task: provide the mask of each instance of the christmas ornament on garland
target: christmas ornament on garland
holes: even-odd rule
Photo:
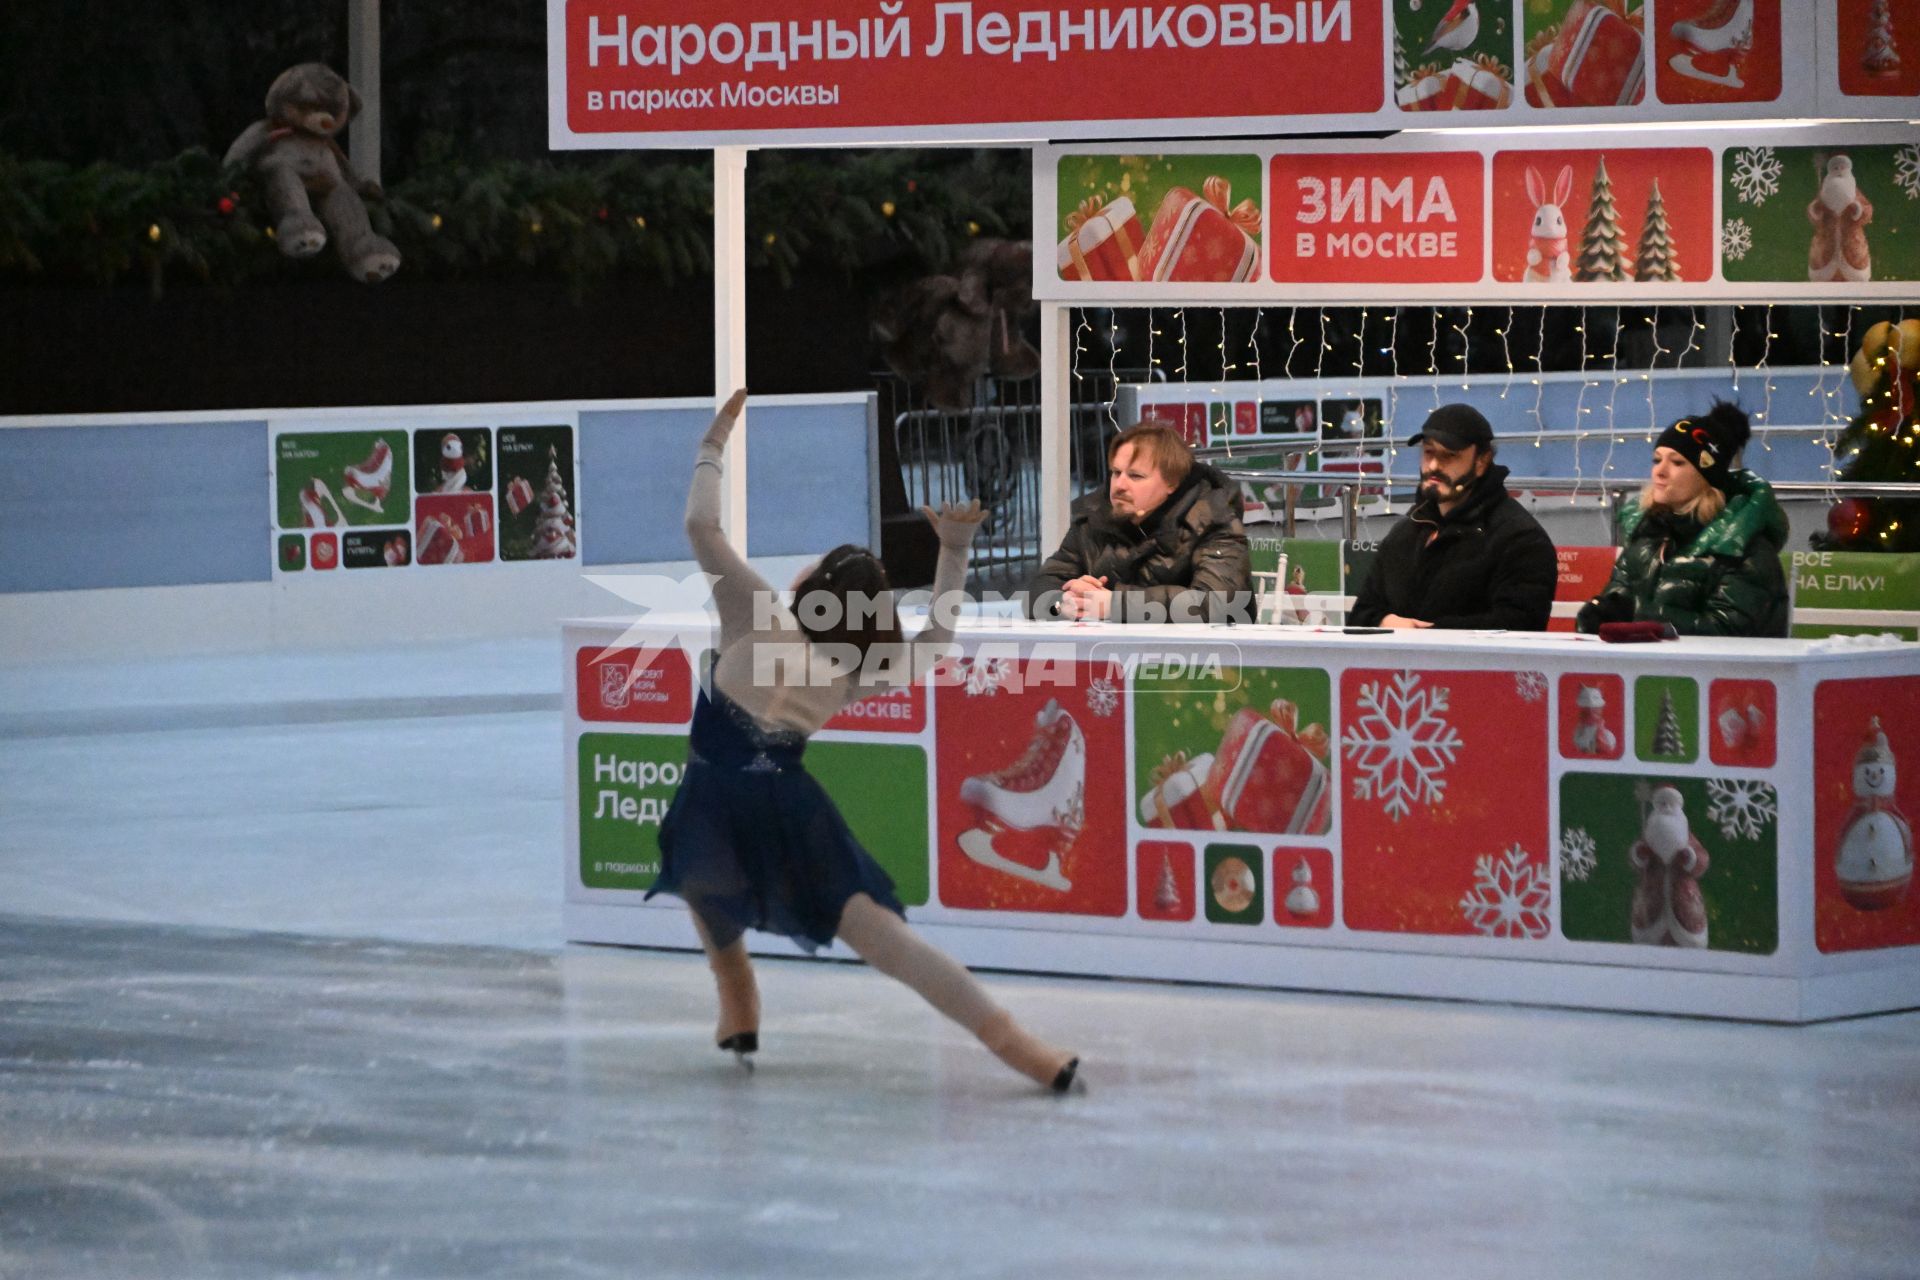
[[[1870,326],[1849,366],[1849,375],[1861,398],[1861,408],[1835,443],[1835,468],[1838,479],[1861,482],[1920,482],[1920,320],[1910,319],[1898,322],[1884,321]],[[1920,499],[1847,498],[1828,510],[1826,532],[1814,534],[1813,543],[1819,550],[1920,551]]]

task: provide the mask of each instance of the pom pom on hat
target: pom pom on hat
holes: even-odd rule
[[[1736,406],[1725,402],[1717,402],[1705,415],[1677,420],[1662,433],[1656,442],[1656,447],[1664,447],[1680,454],[1702,474],[1711,485],[1725,492],[1730,482],[1732,460],[1751,438],[1751,429],[1747,415]]]

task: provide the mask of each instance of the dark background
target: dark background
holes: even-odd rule
[[[314,261],[278,263],[239,284],[205,284],[171,275],[159,290],[137,274],[106,284],[0,269],[0,414],[700,395],[712,391],[712,276],[701,268],[664,281],[655,274],[612,273],[584,282],[534,270],[509,268],[448,278],[411,259],[392,280],[370,287],[347,279],[328,249]],[[0,11],[0,155],[83,166],[104,161],[136,172],[198,147],[217,157],[262,112],[267,87],[285,67],[311,59],[348,71],[345,0],[291,6],[234,0],[10,0]],[[549,153],[546,143],[545,5],[539,0],[383,0],[382,177],[389,188],[428,164],[536,161],[562,167],[596,165],[607,153]],[[766,393],[847,390],[868,386],[876,359],[869,321],[876,299],[918,276],[950,266],[953,246],[934,242],[907,251],[881,243],[853,267],[803,255],[790,271],[750,270],[747,285],[749,384]],[[986,166],[1002,207],[1019,208],[1024,231],[1028,161],[1024,151],[966,152],[920,152],[928,169]],[[651,152],[636,158],[643,165],[679,168],[710,184],[707,152]],[[749,219],[767,179],[777,183],[782,153],[756,152],[749,164]],[[808,162],[852,162],[854,154],[810,152]]]

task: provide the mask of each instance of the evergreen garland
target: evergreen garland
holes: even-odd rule
[[[577,292],[610,276],[639,276],[669,283],[712,270],[712,178],[706,158],[619,155],[591,165],[439,159],[390,184],[384,197],[368,200],[370,220],[401,250],[405,276],[446,278],[520,271],[560,276]],[[273,245],[262,187],[249,172],[227,169],[198,147],[144,169],[103,163],[81,166],[0,155],[0,281],[108,285],[140,277],[156,295],[173,282],[241,284],[256,277],[341,271],[331,246],[311,260],[288,260]],[[1025,226],[1030,209],[1024,152],[758,152],[748,172],[748,265],[774,270],[784,285],[803,264],[848,270],[901,260],[926,271],[944,269],[970,237]]]

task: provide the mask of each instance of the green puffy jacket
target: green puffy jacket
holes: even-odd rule
[[[1577,626],[1588,633],[1610,621],[1658,621],[1670,623],[1683,635],[1782,637],[1788,635],[1789,592],[1779,556],[1788,536],[1788,522],[1767,482],[1744,469],[1731,474],[1725,510],[1704,528],[1690,518],[1631,507],[1621,517],[1624,544],[1606,588],[1580,611]]]

